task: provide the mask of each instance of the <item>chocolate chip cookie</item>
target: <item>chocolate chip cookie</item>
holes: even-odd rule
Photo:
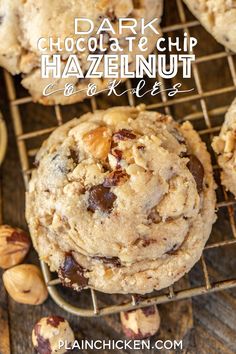
[[[225,121],[221,129],[219,136],[215,137],[213,141],[212,146],[214,150],[218,156],[218,163],[222,170],[221,175],[221,181],[224,186],[231,192],[236,196],[236,135],[236,99],[235,99],[228,111],[225,118]]]
[[[52,0],[48,1],[42,0],[1,0],[0,5],[0,66],[5,68],[13,74],[23,74],[22,84],[30,93],[34,100],[46,105],[57,104],[68,104],[84,100],[87,96],[86,90],[89,84],[95,84],[98,92],[107,87],[111,79],[97,78],[78,78],[74,75],[69,78],[41,78],[41,54],[49,54],[49,61],[53,54],[58,54],[57,49],[49,49],[44,46],[48,50],[42,52],[38,48],[38,42],[40,38],[53,38],[55,43],[58,36],[62,46],[66,38],[78,39],[80,37],[85,40],[85,51],[76,53],[84,77],[90,65],[87,59],[89,54],[98,54],[110,55],[115,54],[108,44],[112,32],[104,31],[102,40],[105,52],[99,53],[100,46],[97,47],[95,52],[91,53],[86,45],[90,37],[97,37],[96,31],[105,18],[109,19],[115,32],[112,36],[117,39],[122,52],[118,52],[129,56],[129,70],[133,71],[135,67],[135,61],[136,55],[141,54],[145,56],[152,52],[159,36],[149,27],[145,30],[145,34],[141,34],[140,26],[142,18],[147,23],[156,17],[160,20],[162,13],[162,0],[85,0]],[[94,25],[94,30],[91,34],[75,35],[74,22],[76,18],[85,18],[91,20]],[[118,32],[118,23],[120,18],[133,18],[138,22],[136,34],[129,29],[123,33]],[[61,55],[61,71],[63,71],[68,61],[69,53],[62,47]],[[67,82],[73,85],[77,93],[66,97],[63,90]],[[43,91],[48,84],[55,84],[54,89],[58,91],[50,96],[43,96]],[[144,35],[149,39],[144,52],[139,47],[139,40]],[[128,42],[125,37],[134,37],[132,51],[128,51]],[[102,61],[97,71],[102,71],[103,63]],[[159,32],[157,20],[153,25]],[[81,24],[79,29],[84,30]]]
[[[188,7],[199,20],[204,27],[214,36],[217,41],[226,47],[235,52],[236,52],[236,0],[184,0]]]
[[[147,293],[170,285],[184,275],[199,259],[215,219],[215,196],[211,162],[205,145],[189,122],[179,125],[170,117],[156,112],[146,111],[144,106],[132,107],[118,107],[86,114],[79,119],[75,119],[56,129],[44,143],[36,157],[36,169],[32,175],[26,200],[26,215],[34,245],[41,259],[47,263],[52,271],[57,271],[63,284],[78,290],[89,287],[108,293]]]

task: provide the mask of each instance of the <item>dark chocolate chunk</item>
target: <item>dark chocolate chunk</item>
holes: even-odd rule
[[[51,316],[47,318],[47,324],[51,325],[53,327],[58,328],[59,324],[66,321],[63,318],[59,316]]]
[[[114,202],[115,201],[117,197],[116,198],[115,194],[110,191],[110,188],[105,187],[102,185],[98,185],[90,188],[89,192],[88,205],[88,210],[94,212],[97,210],[107,213],[109,213],[112,211]]]
[[[37,341],[37,346],[35,346],[35,349],[37,353],[50,354],[52,353],[52,351],[49,339],[44,338],[40,333],[40,328],[41,328],[40,324],[36,324],[34,327],[35,337],[36,335]]]
[[[195,180],[197,187],[197,189],[199,193],[203,191],[203,186],[204,172],[204,168],[202,164],[199,160],[195,155],[189,155],[189,161],[187,165],[187,166],[189,170],[192,174]]]
[[[2,25],[3,24],[4,16],[0,15],[0,25]]]
[[[122,129],[117,132],[115,134],[114,132],[113,139],[116,141],[122,140],[121,141],[125,140],[134,139],[136,138],[136,134],[135,134],[131,131],[126,129]]]
[[[100,261],[105,264],[109,266],[109,265],[115,267],[120,267],[121,265],[120,259],[117,257],[106,257],[98,256],[94,256],[93,259]]]
[[[122,184],[125,183],[128,179],[129,178],[128,174],[124,171],[118,169],[111,172],[105,179],[103,183],[103,186],[108,188],[113,186],[117,186]]]
[[[84,268],[77,263],[71,253],[66,253],[65,256],[65,260],[63,266],[60,267],[58,273],[59,277],[61,280],[63,285],[67,287],[76,287],[76,290],[81,290],[86,287],[87,287],[88,283],[88,279],[84,276]]]

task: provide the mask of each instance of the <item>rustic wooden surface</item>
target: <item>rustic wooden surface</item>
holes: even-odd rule
[[[191,301],[167,304],[160,307],[162,322],[161,330],[154,339],[172,339],[184,338],[184,353],[210,354],[218,353],[229,354],[236,353],[236,289],[192,299],[193,307],[193,325],[192,321],[192,310]],[[118,315],[89,319],[70,316],[56,306],[50,298],[43,306],[33,307],[17,304],[7,296],[0,280],[0,354],[29,354],[33,353],[31,342],[31,330],[35,322],[43,316],[53,314],[61,315],[67,318],[70,322],[78,339],[118,339],[123,338]],[[0,107],[7,122],[9,138],[9,144],[6,158],[1,170],[2,215],[4,223],[26,228],[24,216],[24,187],[11,119],[6,96],[3,77],[1,72],[0,77]],[[207,252],[205,255],[212,280],[236,278],[236,247],[228,247],[215,251]],[[29,104],[22,109],[25,132],[32,130],[32,116],[36,129],[54,124],[51,108],[43,109],[38,105]],[[201,67],[204,90],[210,89],[214,81],[220,87],[224,86],[229,80],[229,74],[224,61],[216,61],[204,74],[205,66]],[[226,239],[231,233],[227,216],[227,209],[219,210],[220,218],[214,227],[211,239]],[[216,51],[222,48],[202,29],[202,40],[199,44],[198,55],[202,55],[210,53],[214,45]],[[228,94],[208,100],[209,107],[219,106],[224,104],[229,105],[235,94]],[[68,120],[74,115],[81,114],[89,109],[87,103],[68,109],[62,109]],[[196,104],[190,103],[174,109],[173,113],[179,117],[186,111],[193,112],[200,108]],[[176,20],[176,9],[173,1],[168,1],[167,6],[168,19],[164,22],[169,24]],[[191,273],[191,285],[199,285],[202,275],[198,265]],[[36,253],[32,250],[25,261],[31,263],[38,263]],[[18,78],[16,81],[21,95],[26,94],[20,87]],[[29,142],[30,147],[35,147],[36,141]],[[88,301],[88,297],[82,296],[82,303]],[[101,297],[100,301],[103,305],[107,297]],[[132,351],[132,353],[140,353],[140,351]],[[124,354],[129,351],[119,351]],[[194,35],[195,28],[191,31]],[[123,103],[127,103],[123,97]],[[210,74],[211,80],[207,79]],[[221,122],[224,117],[220,117]],[[219,124],[218,120],[215,124]]]

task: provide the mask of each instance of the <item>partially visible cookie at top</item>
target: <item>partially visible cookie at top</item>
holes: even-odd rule
[[[184,0],[184,1],[192,12],[199,20],[204,27],[214,36],[217,41],[226,47],[235,52],[236,52],[236,0]]]
[[[64,40],[69,37],[74,39],[81,38],[85,40],[85,48],[83,52],[75,53],[78,57],[81,69],[84,75],[88,71],[89,65],[87,58],[89,54],[120,54],[112,51],[109,45],[110,36],[116,37],[123,51],[119,53],[129,55],[129,71],[135,70],[135,61],[136,55],[141,54],[145,56],[152,52],[160,33],[159,24],[162,14],[162,8],[163,0],[80,0],[52,0],[48,1],[42,0],[0,0],[0,65],[13,74],[23,74],[22,85],[28,89],[34,100],[46,105],[59,104],[69,104],[84,100],[87,96],[86,89],[89,83],[95,84],[98,91],[106,88],[111,80],[102,78],[79,78],[75,77],[54,79],[52,77],[41,79],[41,62],[40,58],[42,53],[38,48],[38,40],[43,37],[47,39],[51,36],[54,41],[59,37],[62,48],[61,55],[61,71],[62,73],[68,61],[69,54],[64,47]],[[100,37],[95,33],[105,18],[109,19],[116,34],[109,31],[103,33],[103,46],[106,51],[101,53],[98,46],[95,52],[89,52],[87,42],[90,37]],[[74,35],[74,18],[84,18],[94,21],[94,30],[91,34]],[[155,18],[159,19],[153,25],[159,33],[157,34],[148,26],[145,31],[145,35],[148,39],[147,50],[141,51],[138,45],[142,36],[140,26],[142,18],[147,23]],[[137,22],[136,35],[129,29],[124,30],[121,35],[118,30],[118,23],[120,18],[134,18]],[[60,90],[51,96],[43,97],[43,91],[46,86],[53,83],[57,84],[55,89]],[[68,82],[74,85],[75,89],[81,92],[65,97],[63,89]],[[124,39],[131,36],[135,38],[133,42],[133,50],[129,52],[128,41]],[[51,56],[58,53],[56,49],[42,52]],[[81,31],[87,30],[82,23],[77,27]],[[103,72],[103,59],[97,70]]]
[[[222,168],[221,177],[222,184],[226,187],[226,189],[233,193],[236,198],[236,98],[232,104],[227,113],[225,119],[225,121],[221,129],[219,136],[215,137],[212,144],[213,149],[217,153],[218,157],[218,162],[221,168]]]

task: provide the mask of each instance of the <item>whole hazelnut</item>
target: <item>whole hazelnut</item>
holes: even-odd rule
[[[30,248],[31,243],[30,238],[23,230],[6,225],[0,225],[0,268],[6,269],[16,265],[22,262],[27,254]]]
[[[152,336],[158,332],[160,325],[160,318],[157,306],[153,305],[148,307],[138,309],[125,312],[121,312],[120,317],[124,334],[131,339],[143,339]]]
[[[69,324],[66,320],[61,317],[57,316],[51,316],[49,317],[45,317],[38,321],[35,325],[32,332],[32,340],[34,348],[38,354],[63,354],[67,352],[67,348],[74,342],[74,334]],[[60,343],[66,344],[66,347]]]
[[[41,304],[46,300],[48,296],[48,292],[45,284],[43,278],[42,274],[40,270],[37,266],[28,264],[22,264],[9,269],[4,272],[3,277],[3,282],[6,289],[9,295],[17,302],[25,304],[33,305],[37,305]]]

